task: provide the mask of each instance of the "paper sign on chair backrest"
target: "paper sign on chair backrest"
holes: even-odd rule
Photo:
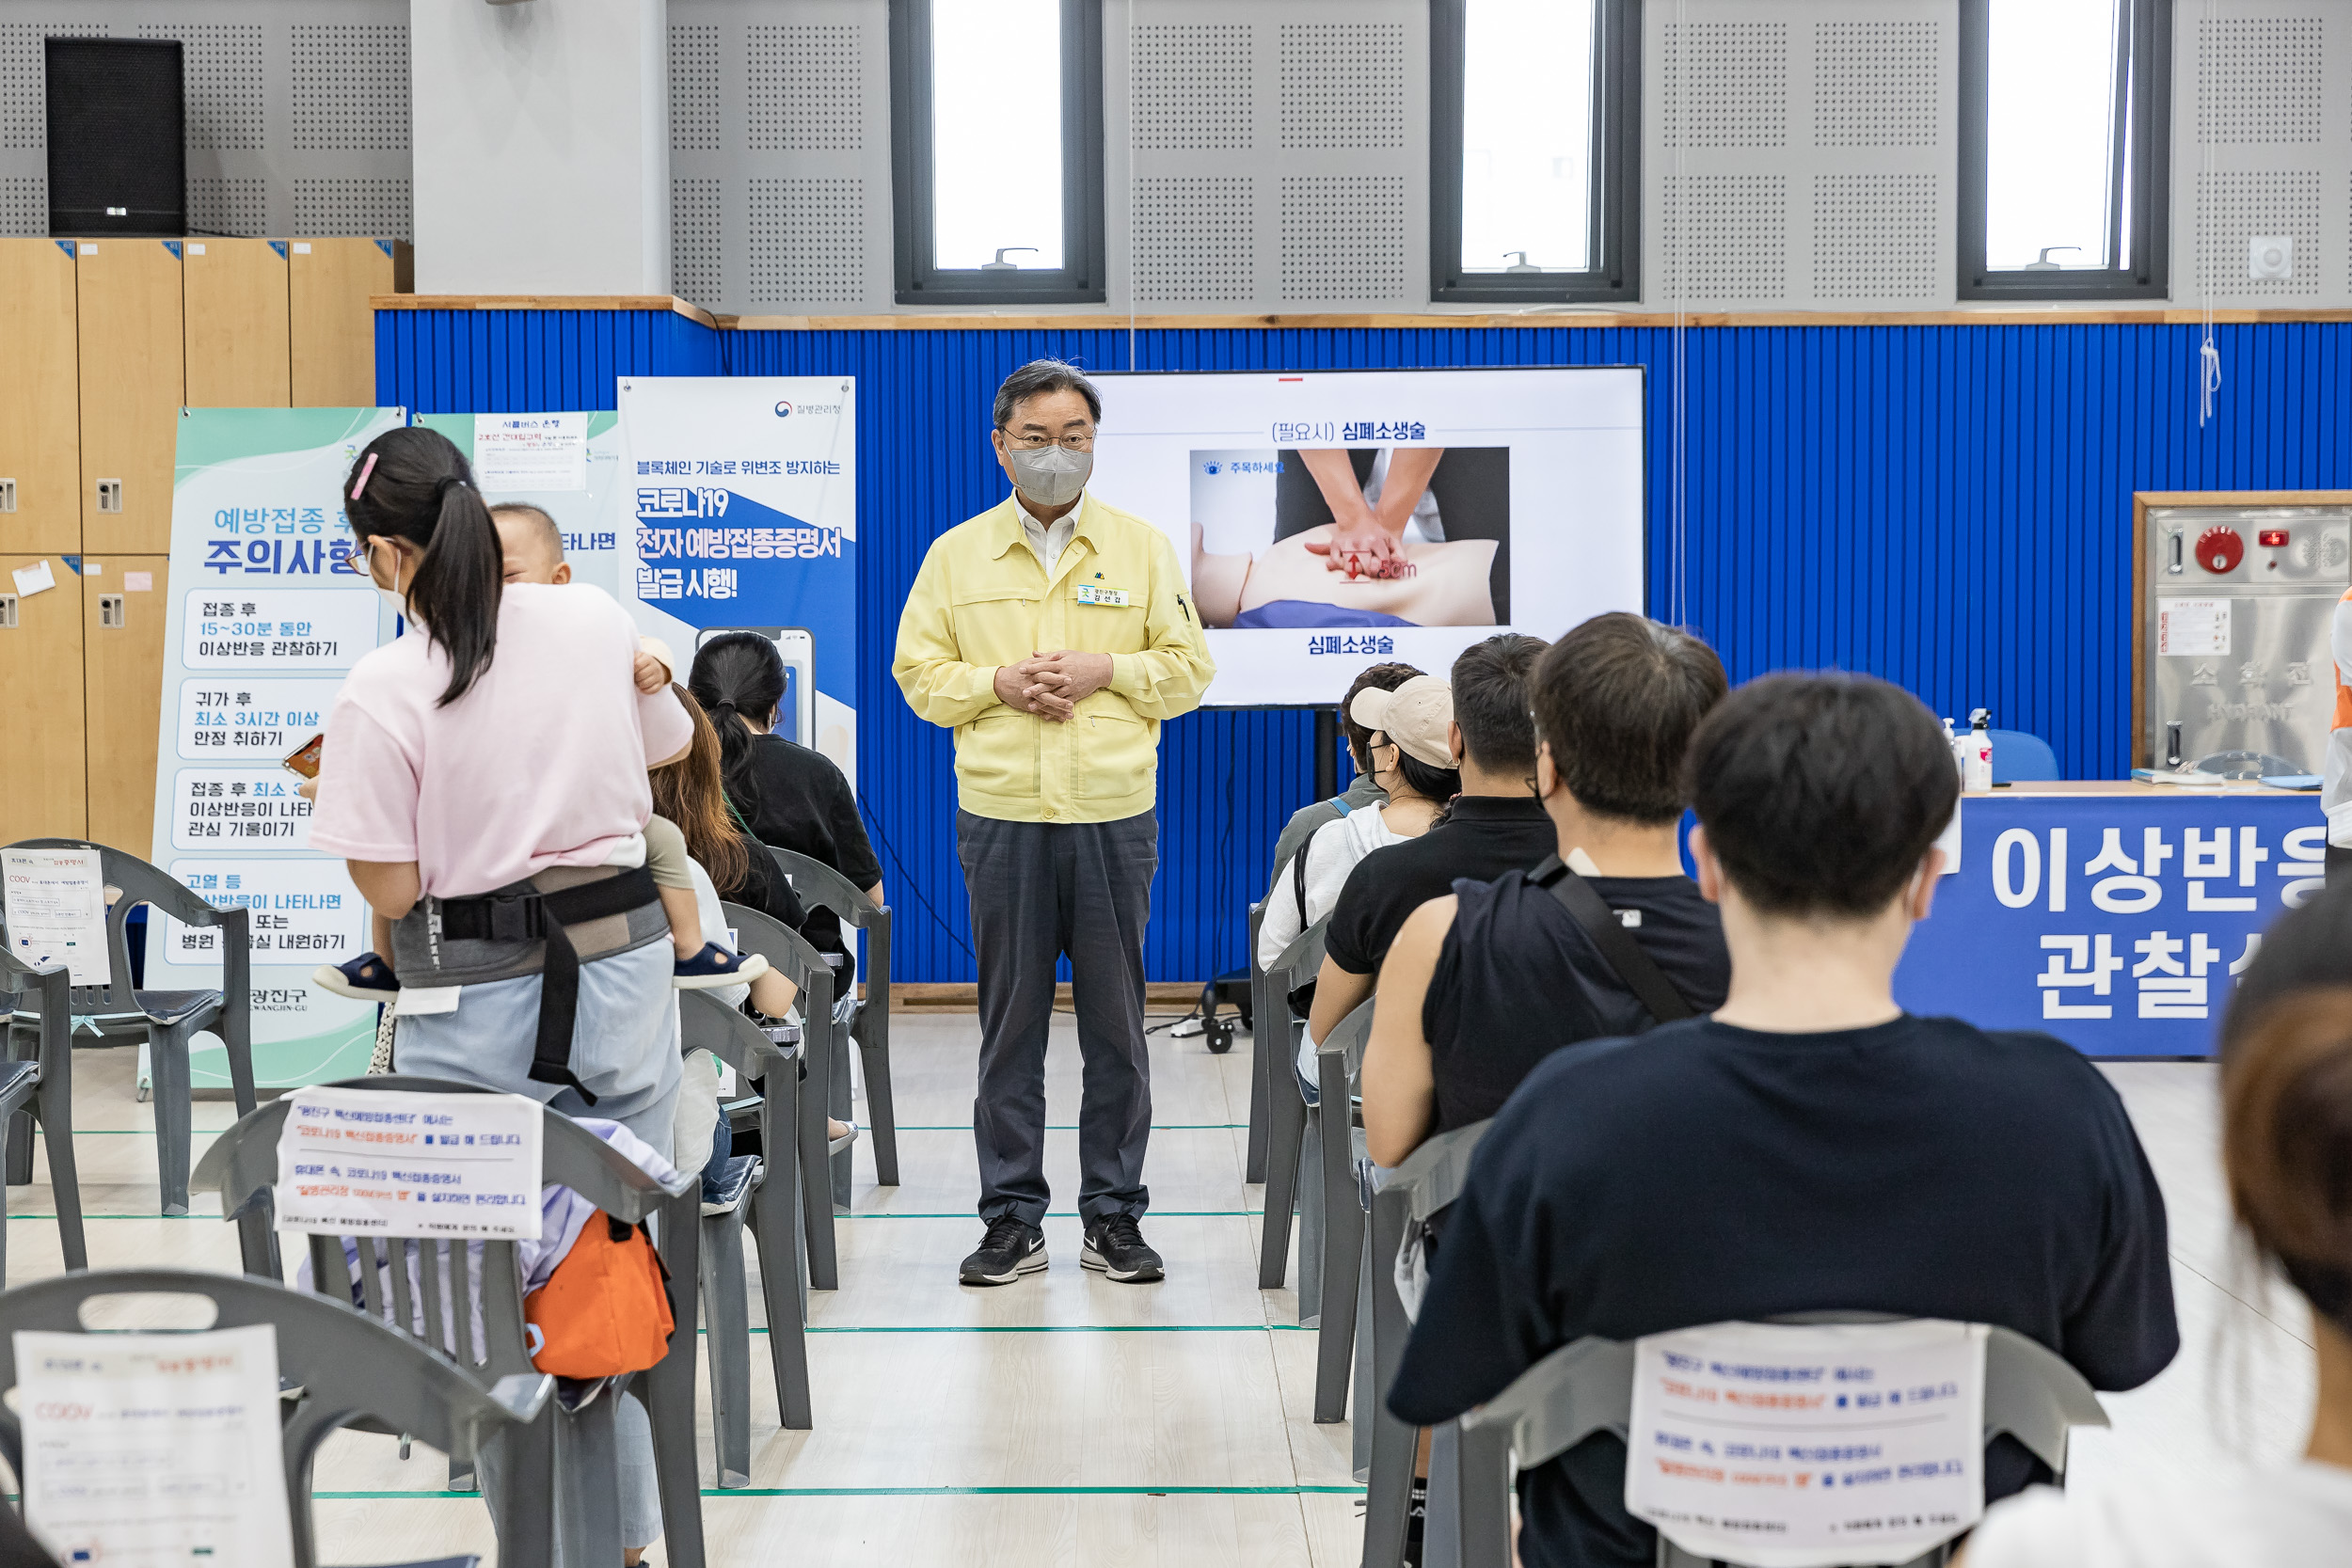
[[[24,1510],[27,1525],[61,1563],[145,1564],[212,1562],[242,1568],[292,1568],[294,1561],[281,1447],[276,1330],[268,1324],[197,1333],[140,1334],[16,1333],[14,1338],[25,1464]]]
[[[1906,1562],[1973,1525],[1983,1513],[1982,1424],[1986,1330],[1980,1325],[1911,1319],[1881,1323],[1804,1325],[1726,1323],[1643,1338],[1636,1342],[1625,1491],[1627,1508],[1689,1553],[1757,1568],[1815,1568]]]
[[[96,849],[11,848],[5,851],[5,913],[9,949],[18,961],[32,968],[64,961],[72,986],[107,986],[111,974],[106,934],[106,906],[100,854]]]
[[[541,1237],[542,1106],[526,1097],[500,1094],[451,1094],[310,1087],[291,1093],[278,1150],[278,1173],[275,1200],[278,1230],[325,1234],[523,1241]]]

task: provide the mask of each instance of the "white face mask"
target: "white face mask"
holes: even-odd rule
[[[1018,490],[1036,503],[1046,507],[1061,506],[1077,499],[1090,475],[1092,461],[1091,451],[1073,451],[1057,444],[1036,451],[1009,446],[1007,450]]]
[[[375,585],[375,591],[395,614],[420,626],[422,624],[409,609],[404,592],[398,587],[402,556],[394,546],[391,572],[394,586]],[[369,550],[372,565],[374,553],[374,540],[370,540]]]

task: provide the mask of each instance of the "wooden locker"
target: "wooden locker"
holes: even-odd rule
[[[208,238],[186,240],[183,249],[186,406],[260,407],[290,405],[289,271],[284,241]]]
[[[0,746],[0,845],[39,836],[84,837],[86,831],[83,581],[59,556],[0,555],[0,594],[13,595],[14,626],[0,626],[0,713],[5,713],[9,733]],[[31,594],[20,594],[10,573],[46,559],[56,586]]]
[[[88,838],[151,860],[153,799],[158,762],[158,739],[167,595],[168,556],[97,556],[86,560],[83,583],[87,726]]]
[[[75,270],[71,242],[25,238],[0,239],[0,481],[12,481],[13,498],[0,493],[0,551],[77,553],[81,547]]]
[[[287,241],[292,327],[292,402],[294,406],[371,407],[376,405],[373,318],[369,297],[398,292],[397,251],[405,249],[394,242],[352,238]]]
[[[110,238],[77,242],[78,333],[80,362],[83,549],[89,553],[168,553],[178,411],[183,403],[183,272],[178,241]],[[103,496],[101,486],[119,483],[119,497]]]

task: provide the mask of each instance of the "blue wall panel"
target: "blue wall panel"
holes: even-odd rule
[[[1673,334],[1655,328],[1158,329],[1135,334],[1133,369],[1192,370],[1639,364],[1648,369],[1651,613],[1685,621],[1715,641],[1736,680],[1775,668],[1833,666],[1873,672],[1915,689],[1940,715],[1988,705],[1998,723],[2048,736],[2070,777],[2118,777],[2130,766],[2130,497],[2135,490],[2352,488],[2352,323],[2227,325],[2217,331],[2227,378],[2216,421],[2197,424],[2196,327],[2139,325],[1739,327],[1691,330],[1685,341],[1683,570],[1677,574],[1672,481]],[[910,716],[887,673],[898,609],[929,542],[1004,493],[986,443],[988,402],[1000,376],[1027,358],[1053,354],[1100,371],[1131,369],[1126,331],[717,332],[660,312],[412,312],[378,315],[380,401],[448,412],[610,406],[613,374],[854,374],[859,383],[862,790],[900,919],[897,961],[909,979],[970,978],[947,736]],[[1283,818],[1311,793],[1311,722],[1301,714],[1212,712],[1167,725],[1161,773],[1162,870],[1147,958],[1154,978],[1197,979],[1244,961],[1245,911]]]

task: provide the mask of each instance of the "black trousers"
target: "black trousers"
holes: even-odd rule
[[[1069,824],[1004,821],[959,812],[957,844],[967,884],[977,960],[981,1040],[974,1123],[981,1184],[978,1212],[987,1221],[1009,1213],[1037,1226],[1049,1207],[1042,1148],[1046,1117],[1044,1064],[1059,957],[1070,958],[1083,1076],[1079,1119],[1080,1213],[1089,1223],[1118,1212],[1142,1214],[1150,1198],[1141,1176],[1151,1125],[1150,1075],[1144,1031],[1142,947],[1156,862],[1156,817],[1151,813],[1106,823]]]

